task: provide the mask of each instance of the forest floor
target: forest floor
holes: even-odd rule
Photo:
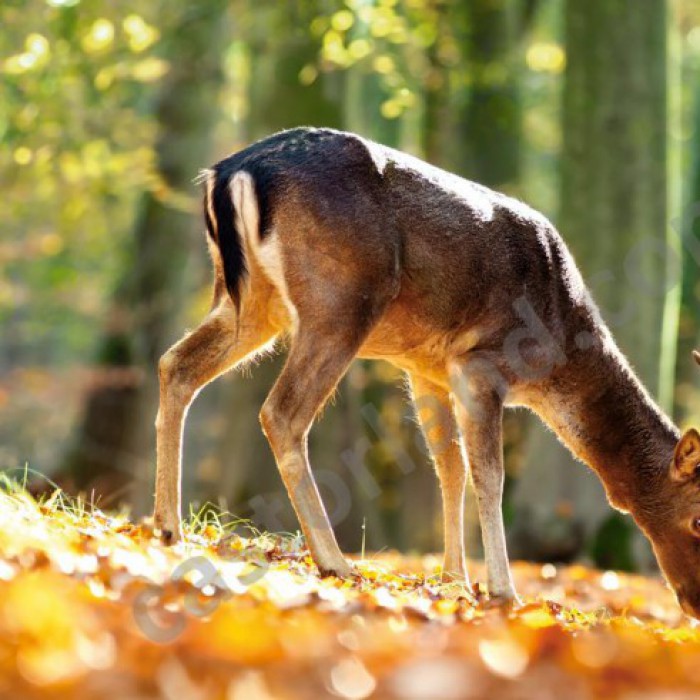
[[[39,503],[20,487],[8,482],[0,492],[0,698],[70,698],[267,700],[271,698],[403,698],[411,700],[562,698],[700,698],[700,630],[681,616],[671,594],[659,580],[583,568],[514,564],[514,575],[525,606],[508,612],[490,604],[480,590],[442,583],[436,557],[408,558],[390,554],[355,561],[357,574],[353,580],[321,579],[298,539],[251,532],[236,534],[221,527],[216,518],[198,518],[188,527],[186,541],[166,550],[145,524],[134,525],[124,515],[110,515],[57,494]],[[477,564],[471,567],[479,581],[484,571]]]

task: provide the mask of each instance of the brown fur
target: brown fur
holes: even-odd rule
[[[354,357],[385,359],[406,371],[442,487],[446,543],[445,572],[466,580],[462,515],[466,472],[462,451],[466,447],[482,525],[490,592],[511,599],[516,596],[509,571],[501,512],[503,481],[501,422],[504,406],[525,406],[536,412],[574,453],[598,473],[614,506],[630,512],[652,541],[663,569],[689,609],[700,603],[700,548],[687,523],[700,511],[700,493],[692,479],[672,480],[668,472],[680,435],[645,392],[611,338],[562,239],[546,219],[522,203],[439,170],[413,158],[347,133],[301,128],[274,136],[216,165],[208,177],[208,192],[218,188],[218,200],[207,198],[216,286],[212,311],[201,326],[168,352],[161,362],[161,406],[158,418],[158,466],[155,519],[170,540],[179,537],[181,435],[186,409],[199,388],[280,335],[290,336],[289,360],[261,410],[261,421],[315,560],[322,571],[346,575],[350,570],[336,543],[310,469],[305,439],[315,416]],[[236,222],[222,222],[220,203],[229,185]]]

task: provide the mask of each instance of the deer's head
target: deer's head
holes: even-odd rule
[[[653,548],[664,575],[676,594],[679,604],[687,614],[700,619],[700,433],[692,427],[682,435],[676,446],[665,477],[659,487],[657,506],[652,517],[645,517],[644,527],[652,542]],[[694,350],[695,361],[700,365],[700,353]]]

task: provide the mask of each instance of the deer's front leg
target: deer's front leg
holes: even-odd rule
[[[411,375],[411,384],[415,409],[438,475],[442,495],[445,550],[443,570],[445,578],[461,580],[468,584],[468,576],[465,560],[464,533],[464,502],[467,472],[460,444],[459,433],[448,392],[432,383],[416,375]]]
[[[177,343],[162,357],[159,366],[160,390],[160,404],[156,420],[157,458],[154,523],[166,544],[177,542],[181,536],[181,456],[182,438],[187,410],[200,388],[258,349],[273,337],[273,331],[265,320],[242,316],[236,336],[236,316],[230,301],[226,299],[210,313],[200,326]]]
[[[489,591],[491,595],[508,600],[518,601],[513,583],[508,560],[502,511],[502,501],[504,478],[502,439],[502,420],[503,404],[494,384],[485,377],[479,376],[466,365],[462,364],[450,367],[457,419],[466,447],[471,475],[477,500],[487,570]]]

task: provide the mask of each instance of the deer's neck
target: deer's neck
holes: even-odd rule
[[[577,354],[558,370],[547,388],[547,406],[538,411],[575,455],[595,470],[604,483],[610,502],[620,509],[634,512],[644,507],[644,503],[652,498],[658,481],[664,477],[680,433],[645,390],[609,336],[598,347]]]

